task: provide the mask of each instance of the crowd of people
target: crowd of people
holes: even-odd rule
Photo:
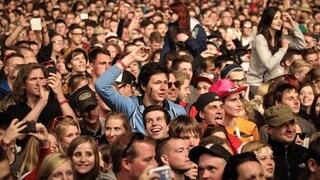
[[[320,0],[281,1],[271,0],[198,0],[54,0],[5,0],[0,3],[0,179],[67,179],[148,180],[157,179],[194,180],[198,179],[225,180],[240,179],[275,180],[320,179]]]

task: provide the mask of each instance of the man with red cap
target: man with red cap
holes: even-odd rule
[[[242,110],[242,103],[240,99],[240,93],[248,88],[246,86],[240,87],[236,87],[234,83],[230,79],[227,78],[219,80],[210,87],[209,92],[214,92],[223,100],[224,106],[225,115],[223,119],[222,123],[230,134],[232,134],[236,136],[244,143],[255,140],[259,140],[259,133],[256,124],[239,116],[239,115]]]

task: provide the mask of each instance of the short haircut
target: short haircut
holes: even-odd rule
[[[305,57],[311,54],[317,54],[318,52],[314,47],[310,47],[312,48],[305,49],[302,51],[302,55],[305,60],[307,58]]]
[[[165,110],[162,106],[158,105],[149,105],[151,106],[147,106],[144,111],[143,114],[143,121],[145,128],[146,126],[146,117],[145,117],[147,113],[154,111],[160,111],[164,113],[164,118],[166,122],[167,125],[169,125],[171,119],[170,115],[167,110]]]
[[[276,101],[281,102],[283,96],[285,92],[292,91],[297,92],[297,91],[293,85],[285,83],[286,84],[281,84],[276,87],[273,93],[273,101],[276,102]]]
[[[153,75],[160,74],[164,73],[167,77],[168,80],[169,78],[169,73],[167,69],[159,64],[160,63],[155,62],[151,62],[146,64],[141,68],[138,78],[138,84],[141,86],[147,86],[150,80]]]
[[[197,121],[193,119],[189,116],[185,115],[179,115],[179,116],[174,119],[174,120],[170,122],[169,126],[169,130],[168,132],[169,136],[175,136],[180,137],[181,133],[184,132],[189,132],[199,136],[200,138],[201,136],[201,126]]]
[[[89,51],[88,55],[89,61],[90,63],[94,63],[97,58],[98,54],[104,54],[108,56],[110,56],[110,53],[106,50],[100,47],[96,46],[92,47]]]
[[[185,55],[179,56],[179,55],[175,57],[172,62],[172,68],[174,71],[179,69],[180,64],[183,63],[188,63],[192,64],[193,60],[193,57],[190,55]]]
[[[189,80],[189,81],[191,80],[189,75],[185,72],[180,71],[176,70],[173,72],[173,73],[176,79],[176,81],[180,82],[180,85],[184,84],[185,80]],[[182,87],[176,87],[179,89]]]
[[[177,136],[170,136],[168,137],[167,137],[157,142],[156,149],[156,154],[155,158],[159,166],[163,166],[164,164],[161,159],[161,156],[165,154],[168,154],[166,153],[170,150],[169,147],[169,141],[174,140],[181,139],[181,140],[183,139]]]

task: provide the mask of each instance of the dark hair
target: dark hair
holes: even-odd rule
[[[149,105],[151,106],[147,106],[144,111],[143,114],[143,123],[146,128],[146,121],[145,117],[147,113],[154,111],[160,111],[164,113],[164,118],[165,120],[167,125],[169,125],[170,121],[171,120],[170,115],[167,110],[165,110],[162,106],[158,105]]]
[[[92,47],[89,51],[88,55],[89,61],[90,63],[94,63],[97,58],[98,54],[104,54],[108,56],[110,56],[110,53],[106,50],[100,47],[96,46]]]
[[[68,65],[74,57],[80,54],[83,54],[86,60],[87,63],[88,59],[88,55],[86,51],[84,49],[80,48],[75,48],[77,49],[73,49],[71,52],[70,51],[66,57],[65,61],[65,65],[66,69],[70,72],[72,71],[72,68],[68,67]]]
[[[183,63],[188,63],[192,64],[193,60],[193,57],[190,55],[185,55],[179,56],[179,55],[175,57],[172,62],[172,67],[171,67],[174,71],[179,69],[180,64]]]
[[[164,164],[161,159],[161,156],[170,150],[168,145],[169,141],[173,140],[177,140],[179,139],[183,140],[183,139],[177,136],[171,136],[167,137],[157,142],[156,149],[156,154],[155,158],[159,166],[165,165]]]
[[[310,143],[307,155],[307,162],[311,159],[313,159],[316,163],[319,168],[320,162],[320,138],[318,137]],[[299,179],[303,180],[306,179],[310,178],[312,174],[312,172],[310,170],[308,162],[305,168],[300,175]]]
[[[155,62],[151,62],[146,64],[141,68],[138,78],[138,84],[141,86],[147,86],[150,80],[151,76],[156,75],[154,74],[159,74],[164,73],[167,77],[168,80],[169,78],[169,73],[167,69],[167,68],[161,66],[159,63]]]
[[[278,32],[278,30],[276,31],[274,39],[275,43],[273,44],[276,46],[272,46],[272,38],[269,29],[271,25],[275,15],[277,12],[281,12],[278,8],[274,7],[267,7],[263,12],[261,19],[258,25],[257,34],[262,34],[266,40],[269,48],[272,54],[273,54],[278,51],[281,46],[282,34],[282,28]]]
[[[95,165],[93,169],[91,170],[86,174],[78,174],[80,173],[76,171],[75,175],[76,177],[76,179],[84,179],[84,175],[93,179],[97,178],[100,172],[100,165],[99,160],[100,162],[99,155],[98,146],[95,140],[91,137],[82,135],[74,139],[71,143],[69,147],[67,152],[67,156],[70,157],[71,160],[73,156],[73,154],[78,146],[81,144],[86,143],[90,143],[91,146],[94,154],[95,156]]]
[[[256,158],[254,153],[252,152],[245,152],[247,153],[243,153],[232,156],[228,161],[224,169],[223,178],[221,179],[226,180],[235,180],[238,178],[239,174],[237,168],[242,164],[246,162],[254,161],[260,164],[260,163]]]
[[[297,91],[294,86],[293,86],[290,84],[284,83],[286,84],[281,84],[277,86],[273,92],[273,100],[275,104],[276,101],[281,102],[281,100],[283,96],[286,91],[292,90],[296,92],[297,92]]]

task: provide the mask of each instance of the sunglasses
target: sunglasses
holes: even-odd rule
[[[125,158],[127,155],[128,151],[136,139],[137,140],[142,140],[146,137],[141,133],[138,132],[134,133],[133,134],[133,135],[130,140],[128,144],[124,150],[122,156],[122,158]]]
[[[168,88],[170,89],[173,85],[177,88],[181,87],[180,86],[180,81],[175,81],[177,82],[168,82]]]
[[[296,133],[296,136],[299,136],[300,139],[303,140],[306,138],[306,133]]]
[[[71,119],[74,120],[74,118],[72,116],[68,115],[62,115],[64,116],[59,116],[54,118],[52,121],[51,130],[54,130],[57,126],[57,125],[67,119]]]

